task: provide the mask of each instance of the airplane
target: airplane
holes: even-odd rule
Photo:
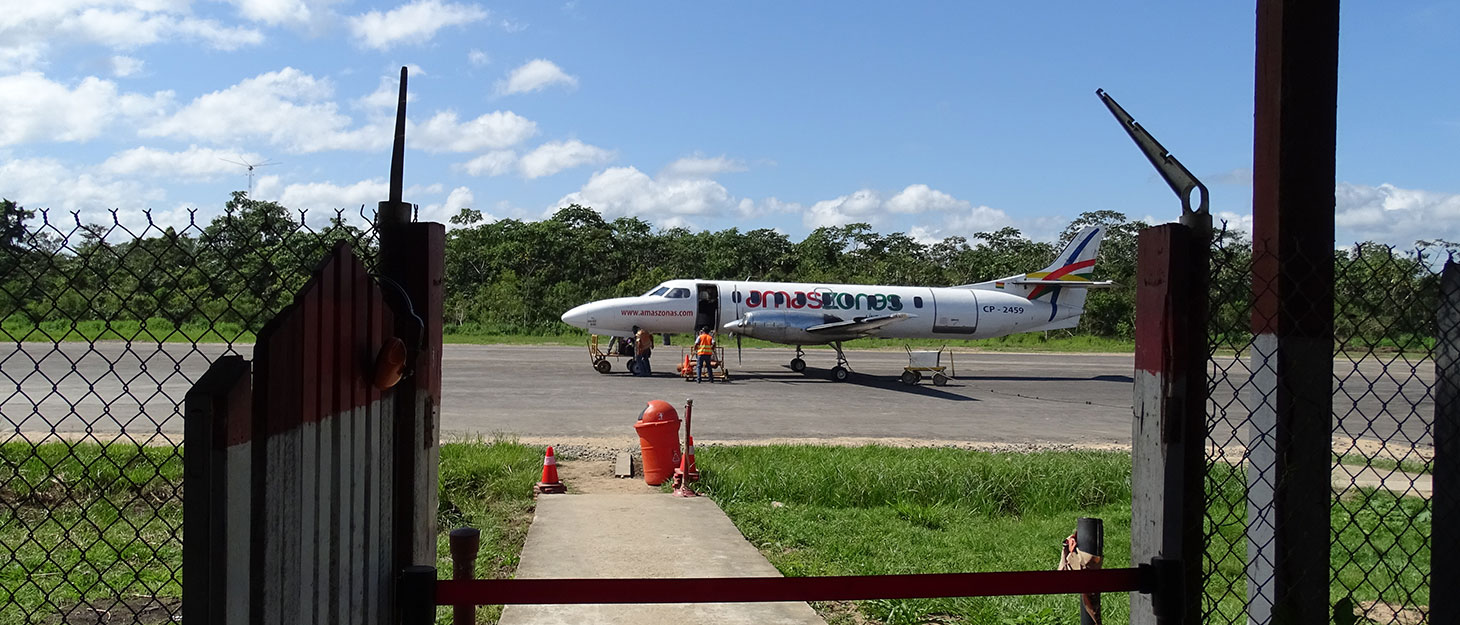
[[[635,325],[653,334],[694,333],[700,328],[715,327],[732,334],[796,346],[796,354],[789,364],[793,372],[805,371],[803,346],[830,344],[837,354],[832,380],[845,382],[850,372],[841,342],[865,337],[975,339],[1075,327],[1081,316],[1088,289],[1114,286],[1112,282],[1090,281],[1104,229],[1092,225],[1081,230],[1046,269],[973,284],[945,287],[923,287],[684,279],[668,280],[640,296],[605,299],[577,306],[561,315],[564,322],[597,334],[628,336]]]

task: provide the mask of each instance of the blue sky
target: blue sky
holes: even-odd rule
[[[244,167],[227,161],[274,162],[255,171],[254,196],[323,215],[383,200],[398,67],[411,66],[406,198],[438,221],[468,206],[494,218],[538,219],[575,200],[613,217],[635,214],[660,226],[777,228],[797,240],[817,226],[869,221],[880,232],[904,231],[927,241],[1013,225],[1034,238],[1050,239],[1083,210],[1114,209],[1139,219],[1173,220],[1180,205],[1093,94],[1103,87],[1211,188],[1214,210],[1241,228],[1249,224],[1254,6],[1249,3],[669,3],[284,0],[53,0],[10,4],[0,17],[0,194],[28,206],[95,215],[113,208],[134,225],[149,208],[158,224],[184,223],[191,208],[206,220],[248,182]],[[1460,239],[1460,38],[1460,8],[1454,2],[1347,3],[1342,12],[1337,183],[1339,242],[1373,239],[1407,246],[1420,238]]]

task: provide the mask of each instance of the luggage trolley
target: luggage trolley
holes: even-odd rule
[[[634,350],[631,338],[615,337],[610,337],[607,351],[601,350],[599,346],[599,335],[590,334],[588,342],[590,361],[596,371],[605,375],[613,369],[610,358],[628,357],[630,373],[632,374]]]
[[[946,351],[950,365],[953,361],[951,350],[945,347],[932,351],[914,351],[905,346],[910,361],[899,380],[905,384],[916,385],[922,378],[923,372],[933,372],[932,377],[935,386],[945,386],[951,377],[946,371],[952,371],[950,368],[941,364],[942,356]]]
[[[713,350],[708,373],[712,381],[724,382],[728,380],[728,370],[725,365],[724,350],[722,346],[715,344]],[[696,377],[697,359],[692,347],[685,347],[683,351],[683,355],[681,363],[677,369],[685,381],[694,381]]]

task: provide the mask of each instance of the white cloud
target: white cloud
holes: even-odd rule
[[[1004,211],[986,206],[968,206],[964,211],[955,213],[947,223],[947,229],[950,233],[963,236],[967,236],[976,233],[994,231],[1013,224],[1012,220]]]
[[[319,79],[291,67],[246,79],[228,88],[200,96],[170,117],[142,129],[142,135],[230,143],[261,139],[290,151],[302,153],[343,149],[377,149],[389,143],[391,135],[377,127],[350,128],[351,119],[340,113],[332,100],[333,88],[328,80]]]
[[[449,223],[450,218],[458,214],[462,208],[475,208],[475,202],[474,195],[468,187],[462,186],[453,189],[447,196],[443,204],[432,204],[421,207],[418,218],[422,221],[431,221],[446,224],[449,229],[454,225]],[[488,213],[483,212],[484,221],[494,221],[497,219]]]
[[[61,35],[120,49],[132,49],[174,39],[199,40],[219,50],[231,50],[262,43],[264,38],[259,31],[243,27],[228,28],[213,20],[200,19],[184,15],[162,14],[133,9],[114,10],[107,8],[87,8],[62,20],[58,29]]]
[[[519,169],[525,178],[532,179],[551,175],[567,169],[584,165],[600,164],[613,159],[613,152],[575,140],[571,140],[566,142],[553,142],[545,143],[523,156],[519,164]]]
[[[0,72],[7,72],[29,70],[34,69],[42,65],[42,60],[48,47],[46,42],[38,41],[23,42],[19,41],[14,41],[0,47]],[[6,35],[5,29],[0,29],[0,36]]]
[[[138,73],[142,70],[145,65],[144,61],[132,57],[117,55],[110,58],[111,70],[114,76],[121,78],[129,77]]]
[[[912,184],[887,201],[886,208],[895,213],[918,213],[934,211],[947,211],[971,208],[969,201],[958,200],[946,193],[932,189],[924,184]]]
[[[903,214],[934,213],[941,221],[935,224],[916,224],[909,229],[918,233],[915,238],[938,239],[954,235],[967,236],[973,233],[994,230],[1013,223],[1004,211],[984,206],[977,206],[922,184],[912,184],[885,201],[876,190],[863,189],[848,195],[815,203],[803,213],[803,222],[807,227],[840,226],[861,222],[878,225],[884,215],[891,213]]]
[[[718,216],[735,210],[737,206],[726,189],[714,180],[654,179],[633,167],[614,167],[595,173],[580,190],[564,196],[548,213],[560,207],[573,203],[589,206],[610,218],[627,215],[639,216],[669,227],[674,223],[685,224],[684,217],[689,215]]]
[[[671,163],[660,172],[660,177],[691,178],[705,178],[721,173],[746,171],[747,167],[743,162],[723,156],[713,157],[708,158],[697,155],[679,159]]]
[[[0,145],[34,142],[60,142],[85,141],[94,138],[114,123],[124,120],[134,122],[159,115],[172,99],[172,92],[159,92],[150,96],[119,92],[115,83],[90,76],[71,87],[50,80],[35,71],[0,77],[0,119],[6,120],[0,126]]]
[[[553,85],[562,85],[568,88],[573,88],[577,86],[577,78],[567,74],[555,64],[545,59],[535,59],[513,70],[505,81],[499,81],[497,85],[497,93],[506,95],[539,91]]]
[[[389,197],[389,183],[383,180],[365,180],[343,186],[328,182],[315,182],[286,185],[278,194],[276,202],[295,211],[304,210],[319,214],[333,215],[334,211],[342,209],[347,213],[356,212],[361,205],[371,206]],[[260,189],[259,196],[265,198]]]
[[[468,54],[468,61],[471,65],[480,67],[490,64],[490,57],[484,52],[477,49],[471,49]]]
[[[463,170],[471,176],[498,176],[510,172],[517,161],[517,154],[509,149],[502,151],[492,151],[477,157],[459,166]]]
[[[1335,189],[1336,209],[1335,222],[1339,242],[1344,243],[1370,240],[1404,246],[1412,245],[1416,240],[1441,238],[1452,241],[1460,241],[1460,194],[1454,194],[1402,188],[1386,183],[1374,187],[1340,182]]]
[[[459,122],[455,111],[444,111],[436,114],[406,134],[411,145],[430,152],[463,152],[510,147],[536,134],[537,130],[536,123],[509,111],[501,111],[485,114],[466,122]]]
[[[63,212],[79,211],[83,221],[110,221],[109,210],[118,209],[135,213],[165,198],[165,194],[159,189],[128,180],[114,180],[107,176],[71,168],[52,158],[0,161],[0,180],[4,180],[6,197],[30,209],[48,209]]]
[[[304,25],[321,20],[329,13],[329,7],[335,0],[225,0],[237,8],[239,14],[246,19],[271,25]]]
[[[352,34],[367,46],[380,50],[386,50],[400,43],[424,43],[433,37],[437,31],[443,28],[471,23],[488,17],[490,12],[475,5],[444,3],[437,0],[419,0],[386,12],[372,11],[348,19]]]
[[[212,180],[224,175],[246,175],[246,166],[229,161],[258,164],[266,162],[264,158],[256,154],[191,146],[187,150],[179,152],[170,152],[143,146],[114,154],[98,167],[100,172],[116,176],[167,178],[194,180]]]
[[[829,227],[836,227],[858,222],[873,222],[883,204],[880,194],[873,190],[863,189],[850,194],[833,199],[816,202],[803,215],[803,222],[808,228]]]

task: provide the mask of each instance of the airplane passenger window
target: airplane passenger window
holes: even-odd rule
[[[919,296],[914,296],[914,307],[919,309],[923,307],[923,299]]]
[[[666,298],[686,298],[690,297],[690,291],[686,288],[674,288],[666,294]]]

